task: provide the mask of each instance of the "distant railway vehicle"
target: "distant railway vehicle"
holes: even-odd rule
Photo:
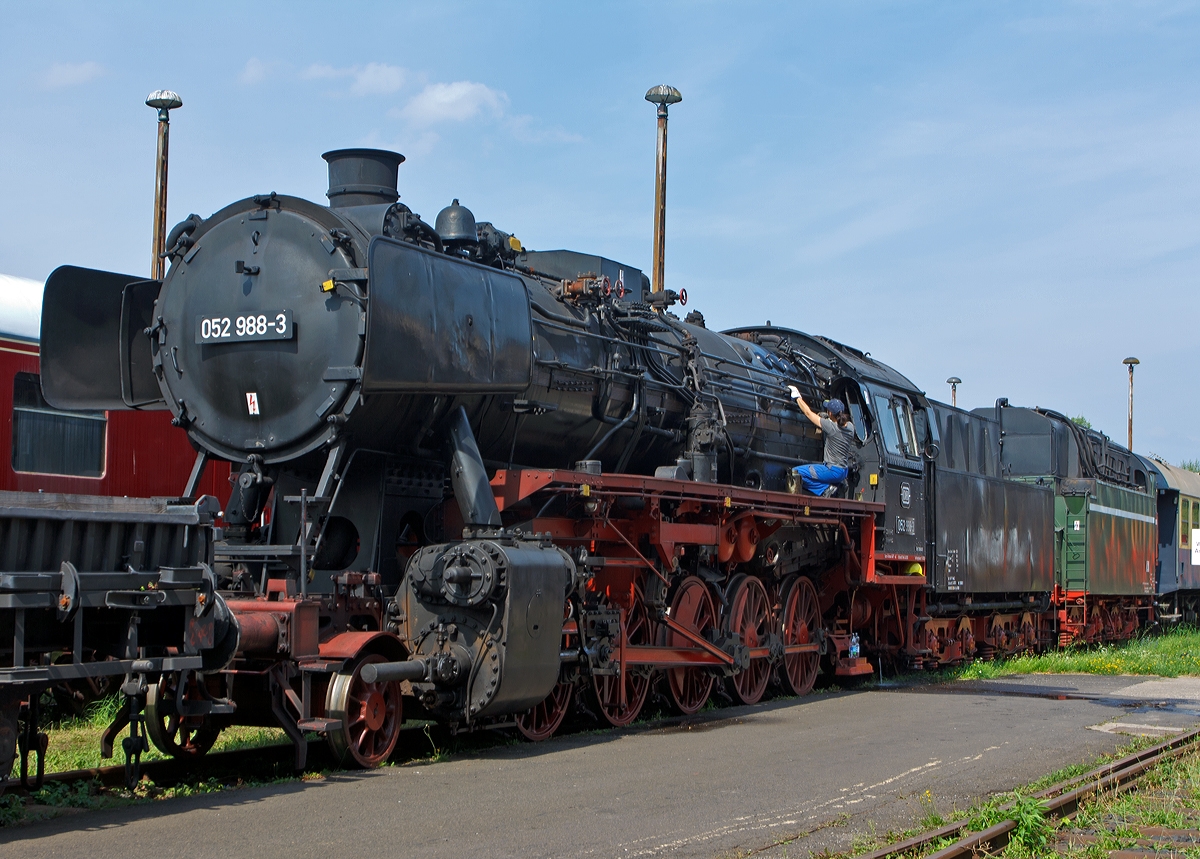
[[[45,735],[40,730],[40,695],[50,689],[59,705],[75,710],[120,685],[122,676],[137,689],[143,677],[202,667],[201,650],[214,644],[215,631],[228,629],[228,621],[215,614],[210,549],[221,498],[228,496],[228,468],[211,470],[194,501],[172,501],[184,488],[196,454],[163,414],[54,409],[43,399],[39,375],[39,326],[43,284],[0,275],[0,534],[0,791],[20,751],[22,780],[27,780],[30,754],[35,757],[35,782],[43,765]],[[141,746],[130,745],[131,775]]]
[[[1048,411],[1007,406],[969,412],[931,401],[904,376],[858,349],[777,325],[711,332],[699,314],[674,315],[686,292],[651,291],[639,269],[573,251],[533,251],[454,201],[430,225],[397,199],[398,154],[377,150],[329,152],[329,206],[268,192],[178,224],[167,240],[171,266],[163,282],[68,266],[50,276],[42,320],[44,397],[63,411],[164,410],[200,452],[183,495],[193,499],[217,462],[236,469],[211,568],[238,631],[236,654],[216,670],[165,672],[146,694],[147,731],[163,750],[182,756],[203,754],[230,723],[278,724],[292,736],[302,766],[305,731],[320,731],[343,758],[368,766],[390,755],[405,716],[438,719],[459,729],[509,725],[535,740],[552,735],[576,705],[617,727],[636,719],[655,687],[684,714],[700,710],[717,688],[743,704],[758,702],[773,684],[798,695],[810,690],[820,668],[850,678],[891,666],[925,668],[1081,641],[1119,640],[1156,617],[1158,472],[1102,435]],[[814,405],[834,396],[846,404],[858,431],[853,464],[838,497],[813,497],[798,490],[792,466],[821,459],[824,439],[786,394],[792,384]]]
[[[1196,625],[1200,612],[1200,474],[1167,464],[1159,459],[1147,458],[1142,460],[1146,469],[1155,476],[1157,488],[1157,519],[1158,549],[1156,591],[1162,616]]]
[[[179,433],[171,431],[169,415],[153,412],[53,409],[42,396],[39,368],[39,332],[43,284],[36,281],[0,275],[0,417],[0,450],[5,454],[0,462],[0,491],[46,492],[129,497],[178,496],[186,484],[196,453]],[[228,469],[211,469],[198,489],[203,493],[224,499],[228,494]]]

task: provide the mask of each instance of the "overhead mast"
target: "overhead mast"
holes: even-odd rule
[[[158,110],[158,133],[155,188],[155,206],[152,243],[152,256],[150,274],[152,279],[162,281],[165,271],[165,263],[164,259],[166,231],[169,130],[169,112],[182,106],[182,100],[175,92],[168,90],[159,90],[151,93],[146,100],[146,105]]]
[[[668,115],[668,105],[680,102],[683,95],[675,88],[664,84],[651,88],[645,95],[646,100],[657,105],[657,145],[656,168],[653,264],[651,293],[658,293],[664,291],[665,212],[666,202],[667,125]]]

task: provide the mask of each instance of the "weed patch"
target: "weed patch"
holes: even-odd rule
[[[991,679],[1009,675],[1043,673],[1076,673],[1106,675],[1150,675],[1164,677],[1200,675],[1200,630],[1189,627],[1180,627],[1161,634],[1145,634],[1127,642],[1086,647],[1081,646],[1034,656],[1027,655],[987,662],[979,661],[943,672],[942,679]]]

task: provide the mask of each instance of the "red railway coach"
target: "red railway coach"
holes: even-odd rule
[[[42,395],[39,374],[39,332],[43,283],[0,274],[0,451],[6,452],[0,467],[0,491],[16,491],[135,497],[178,496],[183,492],[196,455],[183,434],[172,428],[170,411],[63,411],[49,406]],[[229,496],[228,463],[213,463],[205,472],[197,491],[224,500]]]

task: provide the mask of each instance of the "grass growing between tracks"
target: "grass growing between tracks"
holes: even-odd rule
[[[82,717],[67,718],[44,729],[50,738],[45,765],[46,772],[61,772],[83,769],[89,769],[123,763],[119,737],[115,744],[114,758],[104,760],[100,754],[100,735],[116,716],[123,704],[120,696],[111,696],[91,703]],[[257,747],[288,742],[282,729],[235,726],[221,732],[211,751],[215,752]],[[151,742],[151,749],[142,756],[143,761],[161,760],[165,757]],[[129,729],[125,729],[120,736],[127,736]],[[30,765],[32,769],[33,759],[31,754]]]
[[[1016,859],[1035,859],[1039,857],[1068,856],[1072,859],[1090,859],[1107,856],[1109,851],[1055,853],[1055,841],[1068,824],[1058,824],[1047,819],[1042,805],[1033,795],[1054,785],[1083,775],[1101,766],[1162,742],[1161,738],[1141,737],[1123,746],[1112,753],[1063,768],[1012,791],[1001,793],[969,809],[940,810],[932,791],[927,790],[912,797],[921,816],[914,828],[880,835],[872,830],[856,837],[848,851],[817,854],[822,859],[852,859],[949,824],[966,820],[968,832],[979,832],[1007,819],[1017,820],[1018,825],[1009,844],[999,855]],[[1145,785],[1158,774],[1171,772],[1184,761],[1190,761],[1193,807],[1200,808],[1200,747],[1183,758],[1161,764],[1142,780]],[[929,856],[957,841],[960,836],[949,836],[918,849],[899,854],[904,859],[918,859]],[[1121,795],[1119,799],[1137,804],[1137,793]],[[1085,804],[1082,814],[1104,802],[1106,798]],[[1200,827],[1200,811],[1189,826]]]
[[[1073,859],[1101,859],[1114,850],[1138,849],[1138,841],[1149,834],[1143,830],[1158,828],[1196,833],[1200,828],[1200,748],[1193,748],[1188,754],[1159,764],[1141,778],[1135,790],[1124,793],[1103,795],[1085,803],[1076,816],[1059,827],[1056,840],[1043,855],[1069,857]],[[1170,855],[1185,857],[1200,857],[1200,846],[1175,846]]]
[[[1147,634],[1127,642],[1075,648],[1033,656],[1022,656],[986,662],[979,661],[944,673],[945,679],[989,679],[1018,674],[1049,674],[1072,673],[1107,675],[1151,675],[1165,677],[1200,675],[1200,630],[1190,627],[1179,627],[1160,634]]]

